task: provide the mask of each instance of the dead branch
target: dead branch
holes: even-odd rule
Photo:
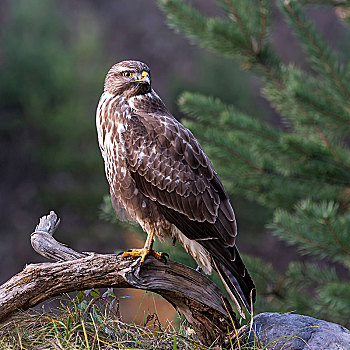
[[[235,315],[232,311],[229,304],[222,295],[218,287],[204,275],[188,267],[170,260],[165,264],[151,257],[147,259],[144,265],[140,269],[138,259],[131,258],[123,259],[119,256],[111,254],[79,253],[54,239],[53,235],[59,224],[59,220],[53,211],[48,216],[41,218],[39,224],[31,235],[31,241],[33,248],[44,257],[57,261],[52,263],[31,264],[0,287],[0,322],[5,320],[18,310],[26,310],[54,296],[69,292],[88,289],[109,287],[120,288],[135,288],[155,292],[167,300],[184,315],[204,344],[211,344],[216,340],[223,342],[227,336],[228,327],[232,330],[232,322],[229,316],[229,312],[237,328],[238,324]]]

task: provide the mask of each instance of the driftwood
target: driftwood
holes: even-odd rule
[[[23,271],[14,276],[0,287],[0,322],[5,320],[18,310],[26,310],[54,296],[69,292],[88,289],[108,287],[121,288],[137,288],[154,292],[162,296],[184,315],[203,343],[209,345],[216,341],[220,343],[227,341],[228,328],[233,329],[232,321],[238,328],[238,323],[236,317],[227,301],[222,295],[218,287],[204,275],[186,266],[169,260],[166,265],[150,256],[140,269],[139,259],[131,258],[123,259],[119,256],[111,254],[79,253],[54,239],[53,235],[59,224],[59,220],[53,211],[48,216],[41,218],[39,224],[31,236],[31,242],[34,249],[43,256],[56,262],[27,265]]]

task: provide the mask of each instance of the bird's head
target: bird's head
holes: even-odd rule
[[[110,69],[105,78],[104,91],[115,95],[119,95],[124,96],[128,98],[133,96],[145,94],[151,91],[151,83],[150,70],[148,66],[144,63],[139,61],[127,60],[129,61],[123,61],[116,64]]]

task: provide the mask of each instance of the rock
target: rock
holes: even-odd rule
[[[279,350],[350,350],[350,331],[344,327],[340,325],[306,316],[295,314],[271,313],[262,313],[255,316],[253,323],[252,330],[249,335],[249,327],[247,327],[246,333],[250,342],[260,346],[267,346],[268,349]]]

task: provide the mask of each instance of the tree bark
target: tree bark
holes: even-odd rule
[[[166,264],[150,257],[145,261],[144,265],[140,268],[139,259],[131,258],[124,259],[119,256],[111,254],[79,253],[54,239],[53,235],[60,222],[55,213],[51,212],[48,216],[41,218],[39,224],[31,235],[31,242],[33,247],[37,252],[45,257],[57,261],[52,263],[31,264],[0,287],[0,322],[5,320],[18,310],[26,310],[54,296],[69,292],[88,289],[108,287],[121,288],[136,288],[155,292],[167,300],[184,315],[203,343],[209,345],[216,340],[220,343],[227,341],[228,328],[232,330],[234,325],[238,329],[238,323],[229,303],[222,295],[218,287],[204,275],[184,265],[168,260]]]

